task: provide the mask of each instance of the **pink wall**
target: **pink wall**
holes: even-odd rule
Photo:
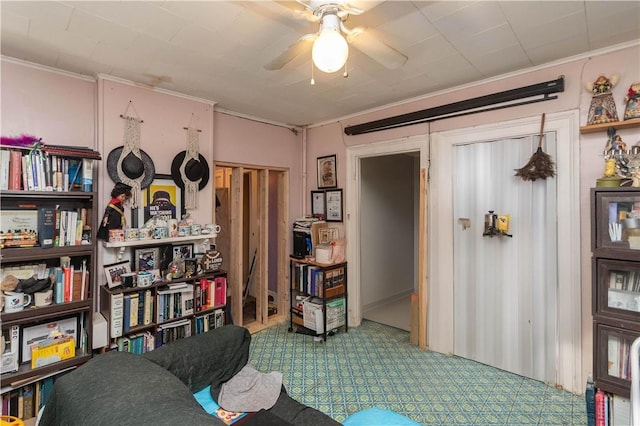
[[[18,136],[23,133],[42,138],[45,143],[82,146],[96,149],[96,85],[95,81],[56,71],[45,71],[40,67],[27,66],[3,58],[1,64],[1,136]]]
[[[344,119],[339,121],[308,129],[307,166],[311,174],[306,187],[307,192],[316,188],[314,169],[317,157],[336,153],[338,157],[338,187],[345,187],[346,160],[345,155],[347,146],[399,139],[412,136],[468,127],[563,111],[579,109],[581,126],[586,124],[591,95],[584,87],[584,83],[593,81],[601,74],[608,76],[619,75],[620,79],[613,91],[619,118],[624,114],[624,98],[631,83],[640,80],[640,48],[636,45],[614,52],[604,54],[469,87]],[[349,126],[389,117],[556,79],[562,74],[565,80],[565,89],[555,100],[437,121],[429,124],[421,124],[355,136],[344,135],[343,128]],[[580,221],[582,239],[581,244],[582,331],[583,345],[582,349],[584,378],[592,369],[591,263],[591,253],[589,189],[595,186],[595,181],[603,173],[603,160],[601,154],[607,138],[605,132],[580,135],[580,169],[574,171],[580,182],[580,216],[575,219]],[[629,146],[640,142],[640,128],[618,130],[618,132]]]
[[[301,215],[301,184],[302,134],[296,135],[288,129],[214,111],[213,102],[163,92],[136,85],[104,79],[93,80],[75,75],[3,58],[1,82],[1,135],[6,136],[17,136],[24,133],[43,138],[44,143],[86,146],[101,151],[103,159],[100,175],[101,210],[105,206],[113,184],[106,171],[106,158],[111,150],[123,145],[124,123],[120,117],[132,100],[128,115],[136,112],[143,120],[140,143],[142,148],[153,159],[156,173],[169,174],[172,160],[175,155],[186,148],[186,131],[182,128],[191,125],[202,130],[200,134],[200,152],[212,166],[213,161],[253,165],[290,170],[290,218]],[[211,219],[213,178],[211,174],[209,184],[200,192],[199,207],[192,215],[203,224]]]

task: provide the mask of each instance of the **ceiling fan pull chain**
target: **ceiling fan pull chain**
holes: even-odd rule
[[[315,85],[314,74],[314,64],[312,60],[311,63],[311,78],[310,85]]]

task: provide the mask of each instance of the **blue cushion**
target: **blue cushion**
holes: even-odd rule
[[[420,426],[420,423],[416,422],[409,418],[390,410],[374,407],[353,414],[346,418],[342,425],[349,426],[368,426],[376,424],[379,425],[383,424],[386,426]]]
[[[234,423],[243,417],[247,415],[247,413],[239,413],[227,411],[221,408],[213,398],[211,394],[211,386],[207,386],[207,387],[198,392],[194,393],[193,396],[206,412],[217,417],[229,425]]]

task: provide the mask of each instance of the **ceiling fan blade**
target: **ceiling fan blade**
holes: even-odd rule
[[[396,69],[404,65],[408,59],[407,56],[390,46],[381,41],[371,30],[367,30],[360,28],[354,28],[347,37],[347,40],[356,48],[388,69]]]
[[[298,56],[303,53],[310,50],[313,43],[317,36],[317,34],[313,34],[308,34],[301,37],[300,39],[290,46],[282,53],[277,57],[268,63],[264,65],[264,68],[268,70],[279,70]]]
[[[295,1],[286,1],[274,0],[274,2],[288,9],[291,13],[294,18],[299,19],[305,19],[312,22],[319,22],[319,17],[315,16],[311,7],[303,2],[299,0]]]
[[[369,0],[348,0],[343,4],[348,8],[353,8],[361,10],[363,12],[365,12],[372,9],[380,4],[384,2],[384,0],[377,1]]]

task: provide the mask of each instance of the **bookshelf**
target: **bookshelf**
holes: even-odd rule
[[[296,331],[299,326],[307,334],[314,334],[320,336],[326,341],[327,335],[342,327],[348,333],[347,288],[347,263],[325,264],[290,257],[290,332]],[[319,317],[316,311],[320,311]]]
[[[100,311],[107,321],[109,338],[109,349],[137,353],[143,353],[179,339],[220,327],[226,323],[226,305],[227,273],[223,270],[170,280],[157,282],[145,287],[115,288],[110,289],[104,285],[100,287]]]
[[[640,188],[625,187],[611,188],[591,188],[592,234],[592,307],[594,334],[594,375],[596,388],[606,392],[628,398],[630,394],[630,345],[640,334],[640,228],[632,221],[626,219],[637,213],[640,218]]]
[[[0,250],[1,278],[11,275],[23,280],[35,273],[40,280],[52,276],[50,305],[45,297],[37,307],[32,293],[32,302],[21,310],[8,312],[4,308],[0,315],[4,345],[2,349],[1,391],[3,405],[14,407],[16,398],[20,397],[22,402],[21,410],[24,421],[37,414],[37,410],[46,402],[46,393],[57,377],[76,368],[89,360],[92,354],[92,317],[96,271],[96,241],[93,235],[97,227],[97,168],[93,164],[100,159],[100,153],[87,148],[48,146],[35,153],[42,163],[25,169],[26,157],[35,158],[33,150],[19,147],[0,146],[1,175]],[[32,346],[42,343],[57,326],[62,332],[74,335],[72,356],[32,361]],[[55,175],[57,166],[74,164],[76,179]],[[39,179],[40,185],[34,186],[34,178]],[[88,169],[83,177],[82,168]]]

